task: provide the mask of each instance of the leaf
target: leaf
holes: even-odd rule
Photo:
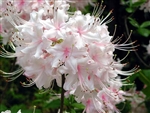
[[[22,104],[20,105],[15,105],[11,107],[11,112],[13,113],[17,113],[20,109],[24,109],[26,107]]]
[[[148,112],[149,113],[150,113],[150,99],[148,100],[146,100],[145,104],[147,108]]]
[[[130,76],[129,77],[128,79],[130,83],[133,83],[135,79],[139,76],[139,73],[138,72]]]
[[[126,8],[126,10],[129,14],[130,13],[134,12],[134,9],[131,7],[127,7],[129,8]]]
[[[71,113],[75,113],[77,112],[73,109],[71,109]]]
[[[150,86],[150,70],[143,70],[138,73],[141,75],[138,76],[141,81],[148,86]]]
[[[144,22],[139,26],[142,28],[144,28],[150,26],[150,21],[146,21]]]
[[[70,106],[70,102],[68,98],[67,100],[65,97],[64,101],[64,105],[69,106]]]
[[[60,99],[55,99],[57,100],[54,100],[51,102],[45,105],[47,106],[44,107],[49,108],[53,108],[53,109],[61,107],[60,106]]]
[[[2,106],[0,103],[0,112],[7,110],[6,106],[2,104]]]
[[[146,98],[150,98],[150,86],[147,86],[147,87],[142,90],[142,91],[146,96]]]
[[[134,19],[129,17],[128,19],[129,19],[130,24],[134,26],[135,27],[139,28],[139,26],[138,22]]]
[[[145,37],[148,37],[150,34],[150,30],[149,30],[145,28],[140,28],[137,30],[139,34]]]
[[[72,106],[79,109],[84,109],[85,107],[83,104],[79,103],[73,103]]]

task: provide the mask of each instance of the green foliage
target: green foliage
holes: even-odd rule
[[[129,13],[134,13],[137,9],[137,8],[141,7],[139,6],[146,2],[146,0],[140,0],[136,2],[133,3],[132,0],[121,0],[122,3],[127,6],[125,10]]]
[[[147,99],[145,103],[148,111],[148,113],[150,113],[150,99],[148,99],[148,101]]]
[[[139,77],[142,82],[147,86],[142,90],[143,92],[146,96],[146,98],[150,98],[150,70],[141,70],[143,71],[139,72]]]
[[[131,25],[135,27],[136,27],[136,32],[145,37],[149,37],[150,35],[150,28],[149,30],[150,25],[150,21],[146,21],[140,24],[134,19],[130,17],[128,18]]]
[[[130,17],[128,18],[131,25],[138,28],[139,27],[139,23],[134,19]]]

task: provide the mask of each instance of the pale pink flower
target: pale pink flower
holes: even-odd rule
[[[7,111],[3,111],[0,113],[11,113],[11,111],[9,110],[5,110]],[[20,110],[16,113],[21,113],[21,110]]]
[[[15,62],[23,68],[11,73],[2,73],[10,75],[17,75],[11,78],[12,80],[17,77],[23,73],[28,79],[29,84],[22,83],[25,86],[30,86],[35,84],[39,89],[52,87],[53,80],[56,80],[58,86],[61,86],[61,77],[63,73],[65,75],[65,79],[64,88],[66,91],[66,96],[75,95],[77,102],[82,102],[85,106],[85,111],[89,113],[93,112],[98,113],[110,112],[108,113],[119,112],[115,105],[125,100],[125,96],[129,94],[119,89],[124,85],[121,80],[118,76],[118,74],[126,75],[130,75],[134,73],[137,69],[136,67],[129,71],[121,71],[123,64],[116,62],[113,58],[115,49],[124,50],[130,50],[134,47],[126,47],[133,43],[126,44],[127,41],[121,44],[117,44],[119,41],[119,39],[112,41],[113,36],[110,36],[107,25],[106,24],[113,20],[111,18],[106,21],[112,11],[104,18],[99,18],[103,12],[104,8],[100,6],[100,9],[96,8],[92,15],[88,14],[84,15],[81,11],[76,11],[71,15],[68,14],[69,5],[66,0],[61,1],[57,0],[35,0],[28,2],[23,0],[17,3],[15,2],[6,2],[6,12],[4,12],[4,17],[3,19],[8,21],[12,27],[14,31],[9,38],[9,42],[15,53],[11,53],[7,51],[2,46],[2,51],[0,56],[11,58],[13,57],[17,57],[17,62]],[[17,9],[15,9],[15,6],[20,8],[21,12],[28,15],[28,19],[24,18],[17,13]],[[29,10],[25,9],[25,7],[28,3],[29,7]],[[7,12],[7,8],[11,9],[11,12],[9,9]],[[8,36],[3,35],[4,38]],[[2,27],[2,32],[4,27]]]
[[[150,12],[150,0],[146,0],[148,1],[146,2],[145,3],[141,5],[140,9],[143,10],[145,11],[143,12]]]

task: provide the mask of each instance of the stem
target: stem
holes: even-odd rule
[[[61,102],[60,109],[60,113],[63,113],[63,109],[64,101],[64,89],[63,88],[65,80],[65,74],[62,74],[62,78],[61,91]]]

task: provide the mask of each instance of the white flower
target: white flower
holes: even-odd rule
[[[115,105],[125,100],[124,95],[128,94],[120,89],[124,84],[121,81],[117,74],[128,75],[133,74],[137,69],[136,67],[129,71],[121,71],[122,64],[120,62],[116,62],[113,58],[115,49],[124,50],[128,51],[134,47],[125,47],[133,43],[126,44],[126,40],[123,44],[114,44],[121,40],[117,39],[112,42],[113,36],[110,36],[107,25],[105,25],[113,19],[111,18],[106,21],[112,11],[104,18],[98,18],[102,13],[104,9],[101,5],[100,9],[96,7],[93,15],[87,14],[83,15],[81,11],[77,11],[72,15],[68,15],[68,10],[69,6],[66,1],[53,0],[50,2],[43,0],[41,4],[36,0],[31,4],[27,3],[31,9],[27,10],[25,9],[26,3],[20,3],[20,10],[25,12],[29,15],[29,19],[27,20],[23,18],[18,14],[11,11],[6,11],[4,16],[6,20],[10,22],[13,27],[14,31],[11,36],[9,41],[15,53],[11,53],[2,48],[1,56],[6,57],[17,57],[17,64],[23,68],[14,72],[5,74],[12,75],[19,74],[13,78],[16,78],[23,73],[29,80],[30,84],[23,83],[24,86],[30,86],[35,84],[39,89],[52,87],[53,80],[56,80],[58,86],[61,86],[61,78],[62,74],[65,75],[65,79],[64,88],[66,91],[66,96],[71,95],[75,95],[77,101],[82,103],[86,106],[84,110],[88,113],[92,112],[99,113],[106,111],[110,113],[118,111]],[[15,2],[6,3],[8,4],[6,7],[15,11]],[[48,12],[52,11],[53,13]]]
[[[7,111],[3,111],[0,113],[11,113],[11,111],[9,110],[5,110]]]
[[[150,0],[148,0],[143,4],[141,5],[140,9],[143,10],[145,11],[143,12],[150,12]]]
[[[7,111],[3,111],[0,113],[11,113],[11,111],[9,110],[5,110]],[[21,110],[20,110],[16,113],[21,113]]]

